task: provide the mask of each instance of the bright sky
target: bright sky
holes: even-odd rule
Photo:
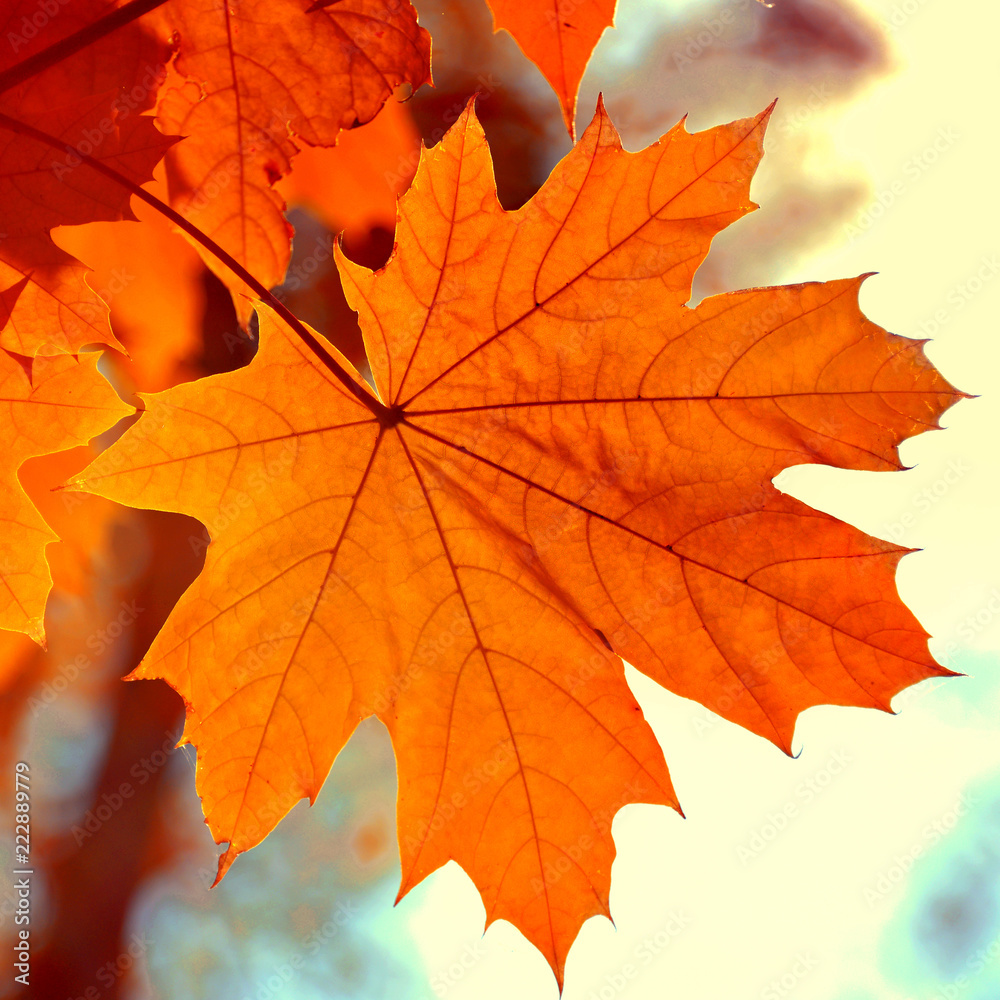
[[[983,844],[997,833],[1000,787],[1000,539],[994,513],[1000,489],[1000,328],[1000,202],[997,195],[1000,16],[995,6],[966,0],[865,0],[864,7],[891,28],[900,68],[852,105],[819,112],[818,123],[832,135],[839,155],[869,173],[872,193],[867,207],[821,255],[801,258],[773,281],[828,279],[878,270],[861,293],[866,315],[898,334],[934,338],[927,355],[955,385],[982,398],[962,403],[945,417],[947,432],[927,434],[902,447],[907,473],[867,474],[812,467],[783,473],[779,487],[870,532],[924,550],[902,560],[899,591],[931,634],[937,657],[973,677],[921,685],[896,698],[897,717],[860,709],[812,708],[798,722],[795,761],[761,740],[664,691],[632,671],[629,678],[664,749],[687,819],[654,807],[632,806],[620,813],[614,827],[619,856],[613,871],[612,908],[618,928],[598,918],[586,924],[568,960],[565,1000],[678,997],[687,1000],[938,1000],[995,1000],[1000,979],[999,865]],[[497,924],[481,939],[484,911],[471,882],[453,864],[424,883],[402,905],[436,994],[459,1000],[519,997],[556,999],[556,987],[543,961],[508,924]],[[601,68],[639,36],[652,2],[619,0],[619,40],[603,44],[592,72],[606,93],[614,93],[614,70]],[[944,927],[917,934],[937,912]],[[951,910],[934,909],[934,898],[951,899]]]

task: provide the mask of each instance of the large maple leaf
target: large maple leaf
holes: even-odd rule
[[[413,186],[400,202],[395,253],[379,273],[338,258],[349,299],[360,315],[379,398],[374,399],[342,359],[262,306],[259,353],[247,368],[149,396],[145,415],[77,485],[126,504],[179,511],[201,519],[211,536],[204,571],[182,598],[134,677],[164,677],[184,696],[188,711],[184,740],[198,745],[198,785],[209,826],[226,848],[218,874],[263,837],[301,796],[315,797],[332,762],[360,719],[375,713],[392,735],[398,762],[402,893],[451,858],[462,864],[482,892],[489,921],[507,917],[543,951],[560,981],[567,951],[583,920],[608,910],[614,812],[629,801],[677,805],[660,750],[626,683],[618,653],[659,682],[788,749],[797,713],[818,702],[886,708],[894,692],[942,670],[927,653],[926,634],[895,595],[894,568],[904,551],[781,494],[770,482],[781,469],[805,462],[874,470],[899,469],[898,442],[930,427],[959,395],[924,358],[919,343],[889,334],[862,317],[856,298],[861,279],[741,291],[686,306],[692,278],[715,233],[750,210],[749,183],[760,157],[766,114],[693,135],[679,125],[640,154],[625,153],[602,106],[590,126],[535,198],[515,213],[498,205],[487,144],[471,108],[421,163]]]

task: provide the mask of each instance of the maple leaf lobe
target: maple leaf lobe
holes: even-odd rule
[[[4,488],[0,497],[0,522],[5,525],[0,544],[0,628],[23,632],[44,648],[45,644],[43,615],[53,578],[45,556],[45,546],[58,538],[27,494],[17,475],[23,461],[83,444],[132,411],[115,393],[97,369],[98,354],[79,357],[68,355],[25,357],[0,349],[0,406],[4,415],[0,474]]]

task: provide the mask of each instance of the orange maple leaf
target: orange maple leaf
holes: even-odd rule
[[[81,445],[133,411],[115,395],[109,383],[97,372],[98,355],[22,358],[0,349],[0,412],[3,418],[0,434],[0,528],[0,629],[24,632],[37,642],[43,642],[43,614],[52,579],[45,557],[45,545],[57,539],[18,481],[18,469],[26,459]]]
[[[167,155],[166,165],[172,205],[269,288],[279,285],[289,262],[291,230],[283,215],[285,202],[272,185],[290,170],[290,158],[304,145],[333,146],[341,130],[373,118],[396,86],[406,82],[415,89],[430,78],[430,38],[418,24],[413,6],[398,0],[339,0],[325,9],[306,0],[250,0],[208,5],[198,0],[171,0],[158,16],[166,31],[178,38],[177,75],[166,83],[157,111],[165,130],[187,138]],[[204,260],[236,292],[246,287],[210,253]],[[252,309],[241,294],[234,300],[244,322]]]
[[[69,7],[59,6],[56,24],[39,4],[20,0],[5,9],[7,43],[0,57],[0,200],[4,207],[0,241],[0,294],[7,320],[0,329],[0,346],[24,355],[74,353],[89,342],[120,347],[109,326],[106,306],[84,280],[88,269],[54,244],[48,233],[54,227],[103,220],[132,219],[129,189],[82,164],[87,156],[141,185],[175,139],[162,135],[142,112],[153,104],[161,79],[165,48],[136,22],[102,36],[100,15],[110,8],[104,0],[84,0]],[[38,70],[21,72],[55,43],[89,27],[95,29],[86,47]],[[32,136],[34,128],[59,141],[55,147]]]
[[[214,837],[227,845],[218,873],[262,839],[301,796],[315,798],[334,759],[360,720],[375,713],[391,733],[397,760],[401,895],[451,858],[463,866],[483,893],[488,919],[508,918],[543,952],[561,983],[567,951],[586,917],[608,913],[614,813],[629,801],[677,805],[661,752],[625,681],[620,655],[659,682],[788,749],[797,713],[818,702],[886,708],[894,692],[944,670],[928,655],[926,634],[895,594],[894,569],[904,551],[779,493],[770,480],[791,464],[820,463],[855,469],[899,469],[898,442],[937,424],[938,415],[961,396],[925,360],[918,342],[890,335],[861,316],[857,279],[735,292],[686,307],[692,277],[716,233],[754,207],[747,197],[768,113],[692,135],[680,124],[647,150],[628,154],[601,105],[589,128],[534,199],[513,213],[497,202],[489,151],[471,106],[437,147],[423,153],[414,185],[400,202],[395,255],[378,273],[337,258],[350,301],[360,314],[378,398],[319,337],[260,307],[260,351],[247,368],[149,396],[143,417],[76,486],[134,506],[181,511],[207,525],[205,570],[183,596],[134,678],[166,677],[188,704],[184,741],[198,745],[198,790]]]
[[[565,124],[572,138],[576,138],[575,123],[579,85],[592,53],[606,28],[613,27],[616,0],[486,0],[494,16],[494,31],[507,30],[527,57],[537,66],[558,96]]]

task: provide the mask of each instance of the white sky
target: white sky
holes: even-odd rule
[[[923,884],[947,884],[1000,781],[1000,542],[993,512],[1000,489],[1000,347],[1000,203],[997,192],[1000,15],[994,5],[970,0],[865,0],[864,6],[882,22],[893,19],[899,70],[855,104],[822,114],[840,155],[870,173],[873,206],[895,189],[893,203],[876,219],[864,215],[820,256],[797,260],[780,281],[828,279],[878,270],[861,294],[868,317],[899,334],[929,337],[936,315],[940,329],[926,353],[955,386],[982,396],[945,414],[946,432],[927,434],[902,447],[907,473],[870,474],[811,467],[782,473],[779,487],[858,526],[924,551],[904,558],[898,577],[900,593],[932,635],[935,653],[973,678],[923,684],[896,698],[897,717],[859,709],[814,708],[803,715],[796,732],[797,760],[630,672],[630,680],[662,745],[688,819],[649,806],[627,807],[613,827],[619,854],[613,873],[612,906],[618,929],[597,918],[586,924],[568,960],[565,1000],[678,997],[687,1000],[763,1000],[794,995],[797,1000],[913,1000],[947,995],[947,985],[915,957],[907,930]],[[510,925],[499,923],[481,938],[484,914],[477,892],[453,864],[426,881],[401,904],[436,993],[457,1000],[557,997],[556,986],[543,960]],[[618,34],[642,34],[643,2],[619,0]],[[788,810],[787,827],[752,858],[747,857],[754,833],[767,833],[768,816]],[[999,965],[958,991],[967,1000],[996,997]],[[894,866],[933,846],[939,843],[905,880]],[[612,72],[599,85],[613,93]]]

